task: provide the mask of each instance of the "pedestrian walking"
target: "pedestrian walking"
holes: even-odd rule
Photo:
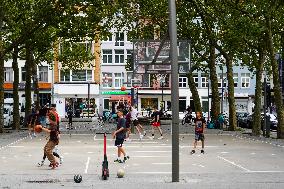
[[[153,118],[151,122],[152,124],[152,136],[148,138],[152,139],[156,138],[154,137],[155,135],[155,128],[157,128],[161,136],[157,139],[163,139],[163,133],[160,126],[161,126],[160,117],[160,111],[158,111],[157,107],[154,107],[154,109],[153,113],[151,117]]]
[[[123,110],[118,110],[117,112],[118,118],[116,131],[113,133],[113,137],[115,140],[115,146],[117,146],[117,159],[113,162],[123,163],[130,158],[127,156],[125,151],[123,147],[122,148],[124,140],[126,137],[126,120],[123,116]],[[122,160],[121,156],[123,153],[124,158]]]
[[[195,151],[197,146],[197,142],[200,141],[202,142],[202,146],[201,153],[205,154],[204,153],[204,141],[205,139],[204,134],[206,121],[205,120],[202,116],[202,112],[196,112],[195,127],[195,139],[193,145],[193,151],[192,149],[191,154],[193,154],[197,151]]]
[[[139,135],[141,141],[143,138],[146,134],[146,133],[142,126],[139,122],[138,117],[139,112],[132,106],[130,106],[131,122],[132,120],[133,124],[137,131]]]
[[[67,113],[68,119],[68,129],[73,129],[73,112],[70,108]]]

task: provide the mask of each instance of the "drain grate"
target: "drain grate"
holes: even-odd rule
[[[57,183],[61,181],[57,179],[48,179],[46,180],[32,180],[26,182],[28,183]]]

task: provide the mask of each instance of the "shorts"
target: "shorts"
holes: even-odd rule
[[[205,138],[203,133],[195,133],[195,140],[200,141],[198,140],[204,141]]]
[[[153,122],[152,125],[154,127],[160,127],[160,122]]]
[[[115,146],[120,147],[122,147],[124,140],[125,139],[117,138],[116,138],[115,142]]]
[[[139,125],[139,121],[136,119],[137,120],[133,120],[133,124],[134,126],[138,126]]]

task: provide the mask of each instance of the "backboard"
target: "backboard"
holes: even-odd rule
[[[170,40],[138,40],[133,43],[134,68],[134,74],[158,74],[161,72],[169,74],[171,73],[170,50]],[[177,47],[178,51],[178,55],[179,73],[188,73],[190,66],[190,40],[180,40]]]

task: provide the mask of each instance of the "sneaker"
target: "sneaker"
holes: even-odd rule
[[[126,142],[130,142],[132,140],[130,138],[126,138],[125,140]]]
[[[58,167],[59,163],[57,162],[51,164],[51,169],[54,169]]]
[[[129,158],[131,157],[127,156],[123,158],[125,159],[122,161],[126,162],[124,161],[131,159]]]
[[[146,131],[144,131],[144,136],[146,136]]]
[[[142,140],[144,136],[144,135],[141,134],[140,136],[140,140]]]
[[[124,163],[125,161],[126,160],[117,159],[113,161],[116,163]]]
[[[205,153],[204,150],[201,150],[201,153],[204,154]]]
[[[163,136],[162,136],[157,139],[160,140],[164,138]]]
[[[192,150],[191,153],[191,155],[195,153],[195,150]]]
[[[38,163],[39,168],[40,167],[44,165],[44,161],[42,161]]]
[[[154,138],[154,136],[149,136],[148,138],[151,140],[155,139]]]

